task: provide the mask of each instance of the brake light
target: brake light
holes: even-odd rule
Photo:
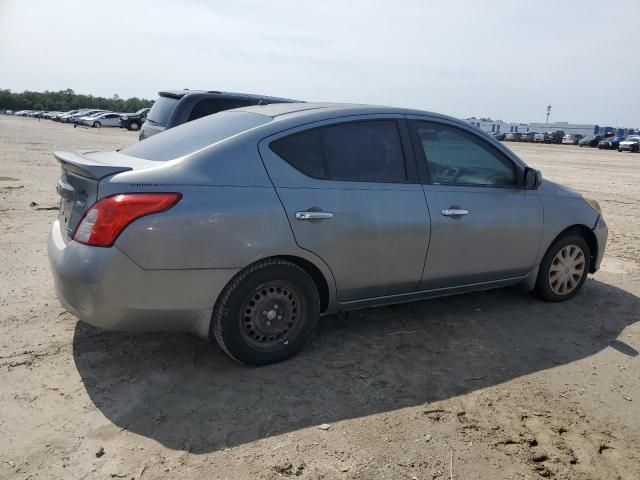
[[[94,204],[85,214],[81,220],[73,236],[73,240],[88,245],[102,247],[111,247],[121,232],[133,221],[144,216],[165,211],[174,206],[183,196],[179,193],[124,193],[103,198]]]

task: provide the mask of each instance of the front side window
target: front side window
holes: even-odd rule
[[[272,150],[299,171],[314,178],[342,181],[387,182],[403,182],[407,180],[407,176],[399,131],[395,120],[373,120],[367,121],[343,123],[309,130],[276,140],[270,144]]]
[[[416,121],[415,124],[417,136],[425,155],[432,183],[448,185],[505,186],[514,186],[516,182],[515,170],[511,161],[499,151],[482,139],[463,130],[446,125],[437,123]]]

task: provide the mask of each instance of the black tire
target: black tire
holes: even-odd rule
[[[96,120],[93,124],[93,127],[98,128],[102,127],[101,126],[101,123],[97,121]]]
[[[539,298],[551,302],[557,302],[569,300],[581,289],[587,277],[590,266],[590,250],[588,244],[582,236],[576,233],[569,233],[560,237],[550,246],[541,263],[536,283],[535,291]],[[558,294],[552,287],[552,282],[550,278],[550,271],[554,262],[556,255],[566,247],[571,248],[572,245],[582,250],[582,256],[584,263],[582,273],[579,279],[574,279],[575,285],[572,289],[565,294]]]
[[[138,131],[140,128],[140,124],[137,122],[131,122],[128,128],[129,130],[134,131]]]
[[[221,348],[233,359],[246,365],[259,366],[286,360],[301,351],[311,338],[317,324],[320,311],[320,303],[318,289],[312,278],[301,267],[282,259],[268,259],[256,263],[237,274],[225,288],[218,299],[212,315],[211,330]]]

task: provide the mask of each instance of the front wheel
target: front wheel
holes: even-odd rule
[[[98,128],[102,127],[101,126],[101,123],[97,121],[96,120],[93,124],[93,127]]]
[[[311,337],[318,320],[320,309],[319,293],[315,283],[309,275],[300,267],[283,259],[271,259],[258,262],[237,274],[222,292],[215,306],[212,317],[212,332],[222,349],[233,359],[244,364],[258,366],[286,360],[302,350]]]
[[[586,279],[589,270],[590,254],[590,249],[583,237],[577,234],[570,234],[557,239],[549,248],[541,264],[536,284],[536,292],[540,298],[547,301],[554,302],[564,301],[570,299],[580,290]]]
[[[137,122],[131,122],[129,126],[129,130],[134,131],[135,131],[139,130],[140,126]]]

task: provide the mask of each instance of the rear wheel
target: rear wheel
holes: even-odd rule
[[[289,358],[299,352],[306,344],[311,337],[317,323],[320,309],[319,293],[313,280],[303,269],[292,263],[281,259],[271,259],[259,262],[239,273],[222,292],[212,314],[212,332],[222,349],[231,357],[241,363],[255,366],[278,362]]]
[[[93,127],[98,128],[102,127],[101,126],[101,123],[99,121],[95,121],[93,124]]]
[[[569,300],[580,290],[586,279],[589,270],[590,254],[589,246],[582,236],[575,234],[569,234],[563,236],[555,241],[548,250],[541,264],[536,285],[536,292],[543,300],[554,302]]]

